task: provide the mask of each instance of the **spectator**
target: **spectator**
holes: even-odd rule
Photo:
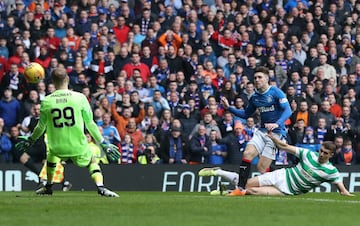
[[[305,127],[312,124],[309,124],[310,111],[309,113],[308,109],[308,105],[306,101],[304,100],[302,100],[299,104],[299,108],[293,113],[290,119],[291,119],[292,125],[293,125],[299,121],[300,119],[303,120],[304,124]]]
[[[140,18],[135,21],[135,25],[136,24],[140,25],[141,30],[141,34],[145,35],[147,31],[151,24],[154,20],[151,15],[151,11],[150,8],[143,7],[145,8],[142,9],[142,13]]]
[[[15,64],[10,64],[10,71],[4,75],[0,85],[1,89],[0,89],[3,94],[6,89],[11,89],[12,93],[12,95],[16,97],[18,99],[22,99],[23,95],[26,94],[27,83],[23,74],[19,73],[18,66],[18,64],[13,63]]]
[[[0,127],[0,162],[3,163],[11,163],[12,161],[12,157],[11,152],[12,148],[12,144],[7,134],[3,131],[3,127]]]
[[[131,164],[135,162],[135,156],[134,145],[133,143],[130,135],[126,134],[124,137],[123,141],[119,150],[121,153],[121,164]]]
[[[316,48],[310,48],[309,53],[309,57],[307,57],[304,63],[304,65],[309,67],[311,71],[320,64],[317,50]]]
[[[349,68],[349,74],[351,74],[355,73],[356,65],[359,64],[360,64],[360,57],[356,55],[353,53],[353,49],[349,46],[345,48],[345,56],[346,64]]]
[[[195,112],[193,108],[192,110],[189,104],[185,104],[182,106],[182,110],[180,114],[179,112],[179,119],[181,123],[183,131],[182,130],[182,135],[186,141],[189,140],[190,133],[192,132],[193,128],[194,125],[198,123],[198,117]]]
[[[111,106],[111,114],[115,122],[115,125],[118,131],[125,131],[129,120],[131,117],[131,108],[123,108],[121,114],[121,115],[117,112],[116,107],[116,102],[114,102]],[[136,124],[140,124],[143,119],[145,114],[144,109],[144,105],[142,102],[140,105],[140,109],[138,117],[135,118],[135,120]]]
[[[305,93],[305,99],[307,102],[310,107],[313,104],[321,105],[321,101],[320,94],[315,92],[315,88],[313,84],[310,83],[306,85],[305,92],[303,95],[303,98]]]
[[[121,101],[122,99],[121,95],[116,92],[115,93],[114,86],[113,82],[107,82],[106,85],[106,91],[105,93],[100,95],[99,97],[100,101],[101,99],[106,98],[108,101],[110,105],[115,102],[116,103],[117,101]]]
[[[300,72],[302,68],[302,64],[298,60],[294,58],[292,50],[287,50],[286,53],[285,61],[287,66],[287,71],[288,75],[290,75],[294,72]]]
[[[303,141],[305,133],[305,124],[303,119],[298,119],[294,125],[289,129],[288,134],[288,139],[290,140],[289,144],[290,143],[294,145],[298,144],[303,143]],[[309,128],[310,130],[310,127]]]
[[[31,106],[31,114],[29,110],[29,112],[28,117],[22,122],[21,127],[20,127],[22,131],[26,133],[30,136],[34,130],[39,120],[40,114],[40,103],[38,102],[34,102]],[[46,158],[46,145],[44,139],[45,139],[44,134],[43,134],[27,151],[28,155],[30,155],[33,162],[38,163],[42,163]]]
[[[222,120],[218,122],[218,126],[219,126],[221,132],[221,136],[224,137],[228,135],[228,134],[233,132],[234,121],[234,117],[232,113],[226,111],[221,119]]]
[[[281,90],[287,82],[287,77],[286,73],[281,66],[276,64],[276,61],[275,56],[270,55],[266,64],[265,64],[269,69],[270,70],[274,71],[275,76],[275,80],[277,85]]]
[[[144,47],[149,47],[151,56],[156,56],[158,52],[159,43],[158,42],[155,35],[154,30],[153,28],[148,28],[145,39],[142,41],[141,45],[144,50]]]
[[[226,145],[222,144],[219,144],[217,141],[217,135],[216,131],[211,131],[210,134],[211,148],[211,152],[208,158],[208,164],[219,165],[224,164],[226,158],[228,153],[227,154],[227,149]]]
[[[324,70],[324,79],[334,78],[335,80],[335,86],[336,84],[337,79],[336,75],[336,71],[334,67],[334,66],[327,64],[327,58],[326,54],[320,54],[319,59],[319,65],[313,69],[311,73],[314,75],[317,75],[320,68],[323,70]]]
[[[311,126],[307,126],[309,127],[306,127],[303,139],[301,142],[301,144],[318,144],[320,143],[319,140],[317,140],[315,136],[313,127]],[[318,149],[314,150],[310,148],[308,148],[314,151],[318,151]]]
[[[144,136],[146,132],[149,128],[151,124],[151,118],[154,116],[156,116],[154,108],[151,106],[147,106],[145,111],[145,115],[144,118],[141,123],[140,126],[139,126],[143,133]]]
[[[181,132],[182,132],[181,128],[179,127],[172,126],[169,134],[166,136],[161,144],[160,149],[159,156],[163,162],[163,163],[172,164],[187,164],[189,158],[186,146],[186,143],[181,136]]]
[[[209,155],[211,155],[211,143],[210,138],[206,133],[206,129],[204,125],[199,125],[198,128],[197,133],[194,134],[191,138],[189,144],[189,149],[190,157],[189,164],[194,164],[207,163]]]
[[[326,100],[324,100],[321,105],[321,108],[319,113],[319,117],[325,119],[326,123],[326,128],[328,129],[334,124],[335,124],[336,119],[335,117],[330,111],[331,105],[330,107],[330,102]]]
[[[147,103],[148,103],[154,107],[156,114],[159,118],[161,115],[163,110],[170,110],[170,107],[166,99],[165,98],[161,96],[161,94],[159,90],[155,90],[154,93],[153,97],[147,97],[143,99],[141,99],[142,102]]]
[[[140,57],[139,53],[133,52],[131,55],[131,62],[124,65],[123,69],[126,73],[127,75],[127,79],[131,79],[134,73],[134,72],[136,68],[139,72],[140,70],[140,75],[143,79],[144,82],[148,82],[147,81],[150,76],[150,71],[147,65],[143,63],[140,62]]]
[[[351,107],[347,106],[343,106],[342,111],[342,116],[341,116],[344,121],[345,127],[349,129],[357,127],[355,126],[360,124],[360,123],[356,121],[356,115],[355,118],[351,111]]]
[[[4,95],[0,101],[0,116],[4,121],[4,126],[3,131],[9,131],[12,126],[18,126],[20,122],[21,114],[21,107],[19,101],[15,99],[12,95],[12,93],[13,93],[11,88],[6,88],[4,91]]]
[[[102,127],[103,132],[103,136],[106,141],[112,144],[118,145],[121,141],[120,134],[119,136],[119,132],[111,123],[111,116],[109,113],[105,113],[101,116],[103,117],[101,128]]]
[[[134,74],[134,85],[135,83],[134,88],[136,92],[137,92],[140,99],[146,98],[146,97],[150,96],[150,91],[146,88],[144,86],[144,82],[141,76],[135,76]]]
[[[356,162],[356,154],[352,147],[352,143],[351,140],[344,140],[343,145],[340,150],[340,152],[336,152],[335,157],[334,155],[335,164],[340,165],[348,165],[346,166],[354,165]]]
[[[170,73],[176,73],[184,70],[183,65],[183,59],[177,55],[177,54],[176,50],[174,46],[168,46],[168,47],[165,59],[167,60]]]
[[[89,69],[89,73],[91,80],[92,84],[96,84],[98,79],[99,75],[104,75],[107,82],[113,81],[114,80],[113,69],[109,61],[105,59],[105,52],[100,48],[96,48],[94,52],[96,57],[90,64]]]
[[[243,124],[239,121],[238,121],[236,122],[235,123],[233,133],[230,133],[225,137],[221,139],[220,140],[218,135],[217,138],[217,142],[220,144],[225,144],[227,148],[227,156],[225,162],[229,164],[240,164],[245,146],[246,144],[246,137]]]
[[[37,91],[35,90],[31,90],[29,93],[28,97],[24,99],[21,103],[21,109],[22,117],[29,115],[30,115],[31,111],[30,109],[33,108],[33,105],[39,103],[39,96]]]
[[[330,107],[330,112],[337,118],[341,117],[342,113],[342,109],[340,105],[339,104],[338,105],[335,97],[335,93],[332,93],[327,96],[327,100],[329,101]]]
[[[168,134],[161,128],[160,124],[159,119],[157,116],[152,116],[150,120],[150,124],[148,129],[146,130],[146,134],[152,134],[157,139],[155,140],[162,141],[164,138],[165,134]]]
[[[129,134],[132,144],[134,145],[133,148],[134,157],[136,160],[137,152],[139,147],[139,143],[143,140],[143,136],[141,130],[137,129],[137,124],[138,124],[135,119],[136,118],[130,118],[126,126],[126,129],[122,131],[120,131],[120,136],[123,141]]]
[[[319,140],[320,144],[321,142],[322,144],[325,139],[326,135],[328,135],[328,128],[330,128],[331,127],[327,126],[326,119],[320,117],[316,125],[318,125],[315,128],[315,138]]]
[[[230,74],[235,73],[236,67],[236,58],[234,54],[229,54],[228,57],[228,63],[223,67],[225,75],[225,78],[229,80]]]
[[[191,139],[193,135],[195,135],[198,130],[198,127],[202,125],[204,125],[206,129],[206,133],[209,137],[210,133],[210,131],[213,130],[217,131],[219,139],[220,137],[221,139],[221,133],[219,128],[217,124],[213,118],[212,114],[210,112],[206,112],[208,113],[205,113],[203,120],[199,123],[195,125],[195,126],[190,134],[189,138]]]
[[[157,154],[156,146],[152,145],[148,145],[144,152],[140,153],[138,151],[138,163],[141,164],[157,164],[161,161]]]

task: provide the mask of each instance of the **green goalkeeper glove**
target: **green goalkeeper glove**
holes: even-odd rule
[[[113,162],[117,162],[120,158],[120,154],[117,146],[110,143],[108,143],[104,141],[100,145],[102,149],[103,149],[106,154],[109,161]]]
[[[34,141],[30,138],[32,137],[26,136],[20,136],[18,137],[18,141],[15,145],[15,148],[20,151],[23,152],[25,152],[33,145]]]

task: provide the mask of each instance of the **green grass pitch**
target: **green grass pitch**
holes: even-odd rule
[[[230,226],[234,225],[241,226],[289,226],[293,225],[310,226],[360,226],[360,192],[354,197],[347,197],[341,196],[337,193],[311,193],[299,196],[252,196],[238,197],[210,196],[207,192],[198,193],[183,192],[179,193],[175,192],[119,192],[120,198],[99,197],[96,192],[88,192],[73,191],[67,192],[55,191],[53,196],[37,196],[32,192],[0,192],[0,225],[5,226],[26,225],[43,226],[73,226],[125,226],[130,225],[139,226],[143,225],[150,226],[182,226],[187,225],[200,226],[207,225]]]

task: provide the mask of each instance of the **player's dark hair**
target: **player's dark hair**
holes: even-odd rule
[[[261,66],[259,68],[258,66],[255,70],[254,74],[257,73],[262,73],[268,76],[269,76],[269,69],[267,67]]]
[[[324,148],[331,151],[331,153],[334,153],[336,149],[336,145],[331,141],[324,141],[322,145]]]

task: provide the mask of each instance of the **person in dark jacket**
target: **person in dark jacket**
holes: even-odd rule
[[[345,140],[343,146],[341,147],[341,151],[336,153],[334,157],[335,163],[337,165],[354,165],[356,162],[356,153],[353,149],[351,140]]]
[[[206,128],[204,125],[200,125],[197,132],[190,140],[189,146],[190,156],[190,164],[194,164],[207,163],[208,156],[211,154],[211,143],[210,138],[206,133]]]
[[[236,121],[234,127],[234,132],[229,134],[225,137],[219,140],[218,139],[218,143],[227,145],[227,156],[226,163],[231,164],[240,164],[242,159],[244,148],[245,150],[246,142],[246,133],[245,133],[243,124],[239,121]]]
[[[170,130],[170,132],[167,137],[165,137],[161,143],[160,149],[159,156],[163,163],[174,164],[187,164],[188,162],[188,153],[186,148],[185,147],[185,143],[182,138],[181,135],[181,131],[182,131],[180,127],[175,127],[173,126]]]

